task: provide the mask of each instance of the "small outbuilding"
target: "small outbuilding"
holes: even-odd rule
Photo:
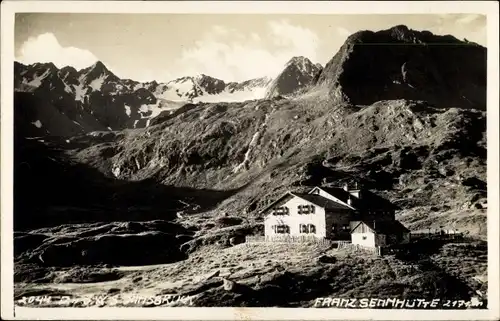
[[[361,246],[374,248],[379,246],[383,246],[397,244],[408,243],[410,239],[410,231],[400,222],[396,220],[388,221],[355,221],[351,222],[351,240],[352,244],[356,244]]]

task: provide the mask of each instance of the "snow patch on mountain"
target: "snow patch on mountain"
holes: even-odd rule
[[[74,93],[73,92],[73,91],[70,86],[69,86],[64,82],[63,81],[65,88],[64,87],[65,92],[66,92],[70,94]]]
[[[48,68],[43,74],[39,76],[35,76],[32,80],[26,83],[27,84],[34,87],[39,87],[44,79],[50,74],[50,70]]]
[[[188,77],[174,80],[167,83],[164,91],[159,94],[158,97],[159,98],[170,100],[189,100],[197,95],[200,90],[198,85],[194,82],[192,78]]]
[[[95,79],[90,82],[89,87],[90,87],[95,91],[100,91],[104,82],[105,78],[106,80],[106,75],[102,74],[104,75],[102,75]]]
[[[150,123],[150,120],[154,118],[164,111],[169,110],[174,110],[179,108],[183,106],[184,102],[169,101],[164,99],[157,99],[156,103],[152,104],[144,104],[139,107],[138,111],[142,119],[146,119],[145,127],[148,127]],[[137,124],[137,122],[134,123],[134,129]]]
[[[125,107],[125,111],[128,117],[129,116],[130,118],[131,114],[131,110],[130,106],[129,106],[125,104],[124,107]]]
[[[260,99],[264,98],[266,91],[266,87],[260,88],[246,88],[243,90],[231,92],[225,91],[219,94],[213,95],[205,95],[194,98],[192,102],[205,102],[209,103],[222,102],[240,102],[250,100]]]
[[[83,84],[78,84],[80,85],[73,85],[74,90],[75,94],[75,100],[83,102],[85,98],[86,92],[87,94],[87,90],[88,89],[84,88]]]

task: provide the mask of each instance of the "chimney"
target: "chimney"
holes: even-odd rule
[[[346,191],[348,191],[348,185],[346,182],[343,186],[343,189]]]
[[[350,196],[349,195],[347,202],[348,205],[352,205],[352,200]]]
[[[359,188],[357,180],[354,184],[354,189],[348,191],[350,194],[357,198],[361,198],[361,197],[360,193],[361,195]]]
[[[373,227],[375,230],[376,226],[376,220],[373,220]]]

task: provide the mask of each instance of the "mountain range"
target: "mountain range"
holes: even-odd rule
[[[59,69],[52,63],[38,63],[26,65],[16,62],[14,76],[16,112],[20,120],[18,123],[28,135],[35,136],[51,135],[60,136],[70,136],[93,131],[114,130],[147,127],[152,119],[164,111],[169,112],[177,109],[187,103],[206,102],[221,102],[242,101],[263,98],[267,95],[287,95],[311,82],[312,76],[319,68],[304,57],[294,57],[287,63],[283,72],[274,80],[268,77],[263,77],[240,82],[228,82],[202,74],[195,76],[186,76],[163,83],[155,81],[147,82],[140,82],[129,79],[120,79],[100,61],[79,71],[69,66]],[[298,80],[291,83],[283,78],[285,74]]]
[[[41,136],[45,135],[68,136],[95,131],[118,130],[148,127],[151,120],[163,112],[169,114],[187,103],[212,102],[238,102],[265,98],[290,97],[302,92],[322,89],[339,101],[354,105],[369,105],[377,101],[397,99],[424,100],[435,106],[444,107],[471,108],[485,110],[486,102],[486,64],[470,65],[469,61],[486,61],[486,49],[476,44],[459,40],[452,36],[439,36],[426,31],[413,31],[404,26],[396,26],[390,29],[377,32],[361,31],[349,36],[339,51],[324,68],[319,64],[313,64],[307,57],[293,57],[275,78],[263,77],[240,82],[228,82],[202,74],[183,77],[166,82],[142,82],[119,78],[100,61],[82,70],[77,70],[70,66],[59,69],[52,63],[37,63],[27,66],[16,62],[14,71],[17,126],[29,136]]]

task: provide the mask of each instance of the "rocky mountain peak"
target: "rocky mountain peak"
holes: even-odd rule
[[[296,64],[306,62],[306,61],[310,62],[311,61],[307,58],[303,56],[294,56],[288,61],[286,65],[292,64]]]
[[[207,93],[212,94],[216,94],[221,92],[225,89],[226,85],[224,81],[204,74],[200,74],[194,77],[196,83],[206,91]]]
[[[392,37],[399,40],[403,40],[411,38],[413,35],[414,37],[414,32],[411,30],[405,25],[398,25],[389,29]]]
[[[123,87],[121,79],[111,72],[101,61],[97,61],[96,63],[85,69],[80,72],[82,85],[91,87],[93,91],[100,91],[104,93],[108,93],[113,92],[117,90],[117,84],[119,87]]]
[[[33,67],[39,69],[44,69],[55,70],[58,68],[52,62],[48,62],[46,63],[37,63],[33,64]]]
[[[77,71],[74,67],[70,66],[66,66],[62,68],[58,71],[62,74],[75,73],[77,73]]]
[[[403,25],[398,25],[386,30],[376,31],[360,31],[350,35],[339,51],[327,64],[315,81],[318,86],[325,86],[335,99],[358,105],[368,105],[381,100],[403,99],[416,100],[424,100],[439,107],[453,107],[485,109],[486,97],[485,93],[486,79],[486,48],[473,43],[464,42],[450,35],[435,35],[428,31],[414,31]],[[471,59],[478,63],[470,64]]]
[[[27,66],[19,62],[15,61],[14,64],[14,74],[15,78],[17,78],[21,76],[21,73],[25,73],[27,69]]]
[[[302,56],[296,56],[289,60],[286,64],[284,69],[271,84],[267,90],[266,97],[270,98],[282,95],[289,95],[310,84],[314,78],[321,69],[307,58]]]
[[[78,71],[73,67],[69,66],[65,66],[59,70],[58,74],[60,78],[69,84],[76,85],[78,84]]]
[[[286,63],[285,68],[292,66],[298,67],[297,68],[302,71],[305,71],[316,68],[316,64],[315,66],[308,58],[301,56],[297,56],[293,57]]]
[[[101,61],[97,61],[97,62],[90,66],[80,71],[80,74],[84,75],[84,77],[88,80],[93,80],[101,77],[101,78],[105,77],[109,75],[114,75]]]
[[[96,72],[109,72],[109,69],[100,61],[96,61],[90,68],[90,69]]]

